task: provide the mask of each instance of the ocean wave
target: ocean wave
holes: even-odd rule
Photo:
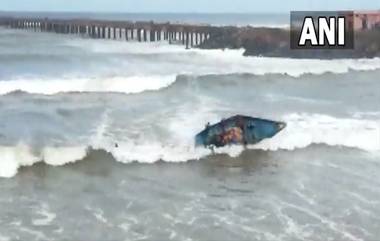
[[[120,77],[98,78],[79,78],[71,79],[73,78],[53,79],[44,80],[38,79],[21,79],[5,81],[0,81],[0,94],[4,95],[16,91],[21,91],[34,94],[41,94],[50,95],[67,92],[117,92],[129,94],[142,92],[144,91],[157,90],[166,87],[175,82],[176,78],[177,77],[169,75],[170,76],[142,76]]]
[[[270,85],[270,81],[277,81],[285,79],[288,81],[337,81],[341,79],[349,77],[351,82],[360,77],[366,75],[373,78],[380,73],[376,66],[369,66],[363,67],[357,66],[357,69],[348,68],[341,71],[337,69],[334,71],[306,71],[291,75],[287,73],[278,73],[275,71],[267,73],[256,74],[247,72],[241,72],[220,74],[216,73],[204,74],[197,74],[185,73],[177,75],[136,75],[128,77],[124,76],[120,76],[85,78],[70,78],[70,77],[46,79],[22,78],[4,81],[0,81],[0,95],[8,94],[16,91],[20,91],[33,94],[37,94],[52,95],[61,93],[82,92],[116,93],[133,94],[140,93],[147,91],[161,90],[167,87],[179,86],[189,82],[198,82],[202,81],[216,86],[219,82],[223,83],[223,80],[216,79],[216,82],[211,79],[222,77],[236,77],[233,81],[228,80],[232,85],[236,82],[246,82],[248,78],[253,84],[253,81],[265,82]]]
[[[158,161],[173,162],[186,162],[190,160],[198,160],[211,154],[211,151],[205,148],[194,148],[193,131],[198,126],[189,126],[203,120],[203,118],[195,116],[186,121],[180,120],[173,122],[168,121],[168,129],[176,132],[170,140],[160,139],[129,139],[117,137],[106,132],[111,122],[109,116],[106,111],[88,143],[80,145],[51,146],[47,145],[37,149],[21,142],[11,146],[0,146],[0,153],[2,157],[0,164],[0,177],[11,177],[17,174],[17,170],[23,166],[29,166],[41,161],[49,165],[60,166],[81,160],[86,157],[91,150],[103,150],[111,154],[116,161],[124,163],[138,162],[145,163],[154,163]],[[321,144],[341,148],[352,148],[371,153],[380,153],[380,124],[374,121],[351,119],[342,119],[324,115],[313,115],[293,113],[282,118],[288,124],[286,129],[274,138],[266,140],[256,145],[248,146],[248,149],[268,151],[272,152],[286,150],[293,151],[317,144]],[[215,154],[226,154],[232,157],[238,157],[245,149],[240,146],[231,146],[217,149]],[[190,128],[177,128],[187,126]]]

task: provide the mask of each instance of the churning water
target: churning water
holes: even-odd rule
[[[380,93],[380,59],[302,60],[278,58],[242,57],[243,50],[186,50],[181,46],[158,43],[145,43],[84,39],[73,36],[0,29],[0,177],[0,240],[290,240],[377,240],[380,235],[380,180]],[[239,147],[221,148],[212,156],[209,150],[194,148],[194,137],[205,125],[236,114],[241,114],[287,122],[287,128],[274,138],[244,150]]]

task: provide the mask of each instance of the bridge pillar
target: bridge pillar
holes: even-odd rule
[[[138,42],[141,42],[141,29],[137,29],[137,34]]]
[[[150,41],[152,42],[156,41],[156,31],[154,30],[150,30]]]
[[[143,29],[143,34],[144,42],[147,42],[147,30],[145,29]]]
[[[189,32],[186,32],[186,49],[189,49]]]
[[[93,25],[89,27],[89,35],[91,38],[95,38],[95,26]]]

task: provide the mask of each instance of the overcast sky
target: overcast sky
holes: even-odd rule
[[[380,9],[380,0],[187,0],[189,1],[181,0],[1,0],[0,10],[21,11],[65,11],[118,12],[288,12],[292,10],[347,10],[351,9],[366,10]]]

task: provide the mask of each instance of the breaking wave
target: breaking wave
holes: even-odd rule
[[[147,163],[153,163],[158,161],[173,162],[185,162],[191,160],[196,160],[206,157],[211,154],[210,150],[203,148],[194,148],[193,131],[200,126],[190,126],[185,129],[177,128],[182,125],[195,124],[205,118],[193,117],[185,123],[180,119],[168,121],[168,128],[176,132],[167,140],[156,140],[126,139],[115,137],[106,132],[110,122],[109,117],[106,113],[91,139],[86,144],[74,146],[46,146],[36,149],[23,143],[19,143],[14,146],[0,146],[0,151],[2,158],[0,166],[0,177],[13,177],[21,166],[29,166],[41,161],[49,165],[58,166],[82,160],[88,155],[90,150],[103,150],[111,154],[115,160],[124,163],[136,162]],[[348,119],[340,119],[329,116],[301,114],[294,113],[283,117],[288,124],[287,128],[275,137],[264,141],[257,145],[247,147],[251,149],[256,149],[268,151],[288,150],[293,151],[318,144],[322,144],[339,148],[352,148],[374,153],[380,153],[380,125],[375,121]],[[226,154],[232,157],[237,157],[245,150],[239,145],[217,149],[215,153]]]
[[[35,94],[43,94],[50,95],[65,92],[119,92],[129,94],[152,90],[157,90],[166,87],[175,82],[176,76],[133,76],[131,77],[122,77],[100,78],[92,78],[90,79],[86,78],[68,79],[51,79],[47,80],[31,79],[4,81],[0,81],[0,94],[5,94],[17,91],[22,91]]]
[[[203,148],[194,149],[194,135],[203,129],[207,122],[214,123],[225,117],[240,114],[287,122],[287,128],[276,137],[248,148],[274,152],[281,150],[293,151],[317,144],[356,149],[371,153],[379,151],[378,92],[380,84],[377,80],[380,72],[380,59],[357,59],[323,60],[247,57],[242,56],[245,50],[187,50],[179,46],[171,46],[160,43],[148,47],[143,44],[73,38],[66,36],[25,33],[20,31],[14,34],[0,33],[9,46],[0,50],[0,102],[0,177],[13,177],[20,167],[42,162],[50,165],[59,166],[87,158],[89,150],[103,150],[111,154],[117,162],[127,163],[134,162],[152,163],[161,160],[168,162],[184,162],[210,156],[210,151]],[[219,148],[216,153],[224,153],[237,158],[243,150],[241,146]],[[33,48],[25,44],[15,44],[26,39],[33,44]]]
[[[50,95],[65,92],[116,92],[129,94],[152,90],[158,90],[166,87],[176,82],[177,76],[182,75],[194,76],[215,75],[240,74],[248,74],[262,76],[270,76],[276,74],[301,78],[308,75],[318,75],[322,77],[327,74],[341,74],[362,71],[375,71],[380,69],[380,59],[366,59],[320,60],[246,57],[242,56],[243,50],[227,50],[224,52],[220,50],[192,50],[192,53],[182,53],[182,49],[179,53],[172,53],[165,52],[166,56],[182,54],[187,61],[181,61],[174,58],[169,61],[176,62],[177,66],[170,63],[161,63],[162,67],[158,67],[153,63],[149,64],[144,67],[133,63],[130,64],[121,62],[117,64],[122,67],[131,65],[139,70],[129,70],[125,67],[130,72],[138,72],[123,76],[117,74],[125,71],[117,69],[112,74],[100,72],[90,76],[88,73],[76,75],[72,73],[64,77],[47,76],[38,74],[22,76],[23,75],[4,77],[0,77],[0,96],[15,91],[22,91],[37,94],[45,94]],[[148,59],[158,57],[147,54],[139,53],[139,56]]]

